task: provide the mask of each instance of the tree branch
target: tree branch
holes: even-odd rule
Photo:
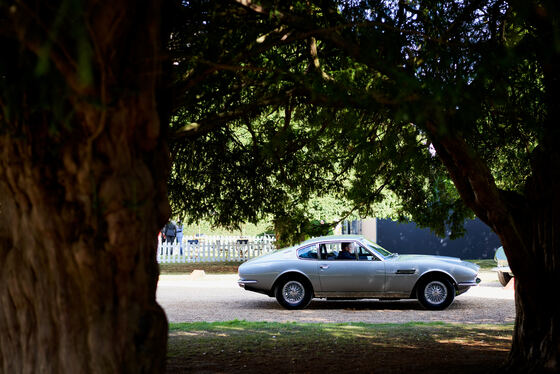
[[[324,80],[331,81],[333,81],[333,78],[326,73],[321,69],[319,60],[318,55],[317,46],[317,42],[315,37],[311,37],[309,42],[310,48],[310,53],[311,61],[315,70],[319,72]]]
[[[184,138],[196,138],[206,134],[218,128],[227,122],[241,118],[250,114],[255,114],[261,111],[263,107],[276,104],[282,104],[286,102],[286,97],[280,96],[266,98],[255,103],[241,105],[233,110],[220,113],[214,116],[209,117],[196,122],[192,122],[185,125],[173,132],[170,136],[171,141],[177,141]]]
[[[509,244],[503,241],[517,237],[515,247],[524,248],[524,253],[520,252],[512,254],[508,253],[512,260],[522,261],[523,256],[529,254],[530,250],[525,241],[525,236],[521,231],[520,222],[516,221],[520,212],[526,212],[525,200],[522,196],[510,191],[503,191],[498,188],[488,166],[466,142],[465,139],[452,133],[450,129],[439,126],[432,122],[427,122],[426,127],[438,156],[442,160],[464,203],[475,212],[478,217],[495,231],[500,237],[505,248]]]

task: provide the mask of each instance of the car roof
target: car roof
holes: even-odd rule
[[[325,241],[348,241],[363,240],[365,237],[362,235],[331,235],[329,236],[325,236],[312,238],[305,241],[300,244],[301,245],[305,245],[318,242]]]

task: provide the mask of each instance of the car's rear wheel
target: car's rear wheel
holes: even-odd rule
[[[275,295],[278,302],[284,307],[288,309],[303,309],[308,305],[312,297],[312,292],[311,288],[306,281],[298,277],[293,277],[291,278],[287,278],[279,282],[275,291]]]
[[[431,278],[425,280],[419,285],[417,295],[420,302],[426,309],[435,310],[442,310],[448,307],[453,302],[455,295],[455,290],[452,284],[447,280],[442,277],[440,278]]]
[[[512,277],[509,273],[498,271],[498,279],[501,284],[501,285],[505,287],[510,281]]]

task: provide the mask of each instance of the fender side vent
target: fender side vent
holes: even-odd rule
[[[396,271],[396,274],[413,274],[417,271],[414,269],[400,269]]]

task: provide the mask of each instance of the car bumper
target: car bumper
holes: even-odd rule
[[[493,271],[498,272],[509,273],[507,274],[513,275],[509,266],[499,266],[491,269]]]
[[[238,285],[243,288],[244,288],[248,285],[255,285],[259,282],[255,280],[251,280],[239,279],[238,281]]]
[[[246,291],[250,291],[262,294],[264,294],[271,297],[273,296],[273,290],[271,290],[259,288],[257,280],[251,280],[239,279],[238,281],[238,285],[246,290]]]
[[[481,282],[481,279],[477,277],[475,280],[467,282],[462,282],[457,284],[457,295],[463,294],[465,292],[471,288],[471,287],[476,286]]]
[[[464,282],[458,283],[458,287],[468,287],[477,286],[481,281],[481,279],[477,277],[475,280],[467,282]]]

